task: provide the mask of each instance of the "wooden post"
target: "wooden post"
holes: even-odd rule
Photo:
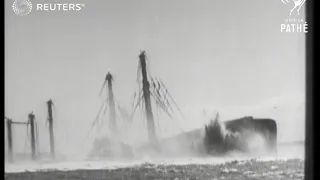
[[[53,124],[52,108],[53,103],[52,100],[48,100],[50,101],[47,101],[48,109],[48,118],[49,126],[50,142],[50,150],[52,158],[55,158],[55,148],[54,139]]]
[[[110,116],[110,128],[113,134],[116,135],[117,135],[118,132],[117,131],[116,114],[115,108],[114,95],[113,96],[112,82],[113,78],[110,72],[108,72],[107,76],[106,74],[106,79],[105,79],[108,83],[108,92],[109,100]]]
[[[34,120],[35,122],[35,118],[34,114],[30,113],[28,116],[30,125],[31,137],[31,146],[32,160],[35,160],[36,158],[36,148],[35,144],[36,146],[35,139],[35,125]]]
[[[8,146],[8,158],[9,162],[12,162],[13,160],[13,155],[12,140],[12,121],[11,119],[7,119],[7,130]]]
[[[142,73],[143,92],[143,96],[145,101],[146,111],[147,125],[148,129],[148,133],[149,143],[152,144],[157,143],[157,140],[155,132],[154,118],[153,116],[151,102],[150,95],[150,91],[149,87],[150,85],[147,77],[146,64],[145,51],[143,51],[139,56]]]

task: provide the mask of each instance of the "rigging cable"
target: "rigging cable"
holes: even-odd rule
[[[167,93],[176,107],[180,113],[183,119],[185,119],[183,113],[182,112],[173,98],[170,94],[167,88],[164,84],[162,80],[160,78],[160,82],[161,84],[165,89]]]
[[[157,119],[156,117],[158,126],[159,132],[157,133],[162,134],[162,132],[160,124],[159,112],[160,111],[156,110],[156,115]]]
[[[133,110],[135,101],[136,100],[137,92],[135,91],[133,95],[132,108]]]
[[[52,125],[54,128],[56,130],[55,128],[58,128],[59,127],[57,123],[58,121],[59,123],[57,116],[57,114],[55,105],[51,99],[53,111],[54,120],[54,124],[52,121],[53,124]],[[70,146],[69,145],[68,136],[69,138],[68,133],[69,135],[68,130],[68,126],[64,125],[66,126],[62,126],[64,127],[64,133],[65,137],[62,139],[66,140],[64,142],[66,147]],[[58,143],[55,144],[59,145]],[[58,134],[59,136],[59,133]]]
[[[132,122],[134,114],[135,114],[137,107],[140,107],[141,102],[143,98],[142,94],[140,97],[141,98],[139,98],[137,103],[134,108],[130,117],[130,121]]]
[[[99,95],[100,97],[102,93],[107,81],[105,79],[104,82],[100,91]]]
[[[164,110],[164,112],[168,114],[166,115],[171,115],[169,111],[170,108],[173,112],[173,109],[170,104],[167,98],[165,99],[167,103],[164,103],[166,102],[162,99],[158,97],[158,99],[161,99],[158,101],[163,101],[160,103],[160,107]],[[183,118],[184,118],[183,115],[177,105],[176,106],[177,110],[181,113],[182,117]],[[179,123],[178,126],[180,130],[180,131],[185,132],[180,126]],[[158,79],[157,82],[159,87],[158,88],[160,87],[160,84]],[[165,94],[168,94],[170,97],[170,95],[167,89],[166,89],[167,93]],[[164,91],[160,88],[162,93],[164,93]],[[163,83],[162,84],[164,85],[161,85],[165,88],[166,88]],[[174,103],[175,103],[173,99],[172,97],[173,104]],[[169,107],[169,108],[165,105],[167,104]],[[154,95],[152,96],[156,96],[158,95]],[[165,106],[165,110],[164,108]],[[180,122],[176,122],[178,123]]]
[[[171,114],[167,111],[166,107],[160,99],[159,101],[159,97],[158,97],[152,93],[150,93],[152,97],[155,97],[153,98],[157,101],[156,102],[163,111],[169,116],[172,121],[173,119],[173,118]]]
[[[90,129],[87,134],[87,135],[83,141],[82,144],[83,146],[84,141],[88,138],[90,133],[92,129],[96,123],[98,119],[103,107],[104,107],[105,103],[106,102],[103,102],[97,115],[96,116],[95,120],[94,120]]]
[[[158,79],[156,79],[158,86],[158,90],[160,90],[160,91],[163,95],[164,93],[163,98],[164,103],[168,105],[169,109],[173,112],[174,111],[167,97],[168,93],[165,93],[163,89],[162,87],[161,89],[161,84]]]

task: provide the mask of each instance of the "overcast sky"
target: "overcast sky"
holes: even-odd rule
[[[66,143],[74,149],[79,147],[98,111],[103,97],[98,97],[105,75],[109,70],[114,76],[114,88],[116,101],[130,110],[132,97],[137,86],[136,79],[139,50],[146,50],[151,74],[162,79],[186,116],[185,120],[179,120],[179,126],[186,130],[202,126],[214,113],[219,112],[222,120],[244,116],[274,118],[279,124],[279,140],[299,140],[304,138],[305,34],[280,33],[280,25],[289,15],[289,11],[293,4],[284,5],[280,0],[247,0],[243,1],[229,0],[220,1],[210,0],[134,0],[81,0],[68,2],[85,3],[85,7],[80,12],[38,12],[34,10],[28,15],[23,17],[17,16],[12,11],[13,0],[6,0],[5,25],[5,114],[16,121],[26,121],[28,112],[34,111],[42,133],[47,135],[45,123],[46,117],[46,101],[52,97],[56,110],[56,128],[58,144]],[[45,3],[56,2],[67,2],[66,0],[49,0]],[[48,136],[43,134],[41,141],[45,144]],[[25,130],[23,133],[17,141],[24,141]],[[44,2],[39,0],[33,0],[32,3]],[[46,143],[42,149],[48,150]],[[168,121],[163,119],[163,124]]]

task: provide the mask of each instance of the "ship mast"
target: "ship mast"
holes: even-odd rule
[[[113,77],[109,71],[107,75],[106,75],[107,87],[108,98],[107,102],[109,105],[110,111],[109,122],[110,126],[110,130],[113,135],[117,135],[118,133],[117,129],[116,116],[115,104],[114,97],[113,93],[112,84]]]
[[[146,58],[145,51],[142,51],[140,55],[139,56],[141,69],[142,75],[143,93],[143,95],[145,103],[146,116],[147,122],[147,126],[149,142],[151,144],[153,144],[157,142],[157,139],[155,131],[154,117],[152,111],[151,101],[150,94],[150,84],[148,80],[146,68]]]

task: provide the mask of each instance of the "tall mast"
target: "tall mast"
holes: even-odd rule
[[[35,115],[32,113],[31,112],[28,116],[29,121],[30,125],[31,135],[31,147],[32,159],[35,160],[36,158],[36,149],[35,134]]]
[[[154,118],[153,116],[151,103],[150,94],[150,84],[147,77],[146,64],[146,60],[145,51],[143,51],[139,56],[142,74],[143,93],[143,95],[145,102],[146,113],[147,123],[148,133],[149,143],[152,144],[157,142],[157,138],[155,132]]]
[[[109,102],[106,103],[109,103],[110,113],[110,129],[113,134],[113,135],[117,135],[118,132],[117,131],[116,114],[115,107],[114,94],[113,96],[112,82],[113,78],[110,72],[108,72],[108,74],[106,76],[107,85],[108,95]]]
[[[52,158],[55,158],[55,150],[54,139],[53,124],[52,106],[53,104],[52,100],[48,100],[50,101],[47,101],[48,109],[48,119],[49,125],[50,141],[50,150]]]
[[[8,141],[8,154],[9,162],[12,162],[13,158],[13,152],[12,148],[13,150],[12,145],[13,145],[12,140],[12,121],[13,120],[9,119],[7,121],[7,131],[8,137],[7,135]]]

